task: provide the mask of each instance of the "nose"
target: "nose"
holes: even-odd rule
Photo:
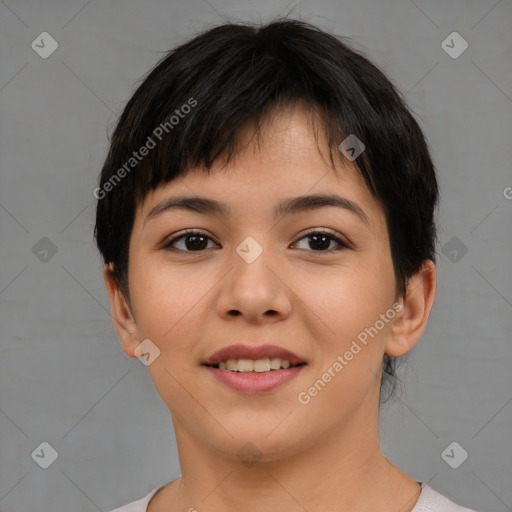
[[[217,310],[219,315],[228,320],[234,317],[242,317],[247,321],[254,323],[283,320],[289,316],[292,308],[292,295],[290,284],[286,284],[286,273],[283,268],[283,264],[272,249],[259,243],[252,237],[247,237],[233,252],[229,260],[229,266],[232,270],[226,275],[221,284],[221,289],[217,299]]]

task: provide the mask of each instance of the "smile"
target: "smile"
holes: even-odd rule
[[[214,382],[220,383],[224,386],[239,393],[250,394],[257,394],[268,393],[273,391],[298,375],[308,364],[302,363],[291,365],[285,368],[281,367],[282,362],[286,367],[289,362],[279,360],[280,364],[279,369],[266,369],[270,364],[267,365],[266,359],[258,360],[245,360],[226,360],[226,367],[229,361],[232,367],[241,363],[241,367],[246,369],[231,369],[226,368],[222,369],[218,365],[202,365],[214,378]],[[249,369],[255,365],[259,370]],[[277,366],[277,361],[274,361],[274,365]],[[258,361],[264,361],[264,363],[258,363]]]
[[[238,372],[249,373],[247,372],[262,373],[283,369],[287,369],[291,367],[295,367],[306,363],[302,363],[295,365],[291,365],[290,361],[276,357],[270,358],[264,358],[255,360],[249,359],[228,359],[224,361],[220,361],[217,365],[212,365],[212,367],[233,372]]]

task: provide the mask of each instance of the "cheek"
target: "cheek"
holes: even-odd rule
[[[372,264],[356,265],[338,268],[329,276],[311,276],[306,279],[300,292],[304,302],[313,313],[307,315],[311,322],[309,329],[315,340],[316,354],[314,364],[316,369],[309,385],[318,383],[312,393],[318,392],[316,388],[321,389],[322,398],[315,401],[319,408],[319,414],[326,403],[340,403],[339,407],[331,412],[334,416],[343,415],[357,407],[367,393],[375,392],[379,389],[385,343],[391,327],[391,321],[394,316],[393,304],[394,296],[394,280],[391,268],[376,259]],[[386,322],[380,318],[387,313]]]
[[[162,399],[174,412],[190,407],[190,398],[186,391],[190,388],[190,368],[198,362],[193,358],[194,340],[201,338],[197,328],[204,323],[200,317],[201,307],[201,300],[207,300],[207,283],[200,281],[197,276],[188,278],[177,268],[173,269],[159,265],[147,265],[134,272],[131,288],[139,335],[141,339],[149,339],[158,347],[159,355],[147,368],[155,388]]]
[[[312,332],[315,338],[316,356],[311,375],[302,391],[304,400],[310,400],[306,410],[312,416],[321,418],[327,423],[332,422],[347,421],[362,404],[367,402],[365,398],[371,396],[370,403],[378,399],[385,343],[391,327],[393,295],[393,288],[383,286],[382,282],[366,278],[370,275],[353,275],[341,283],[330,282],[328,290],[309,287],[310,292],[307,303],[316,315],[308,315],[314,323]],[[389,312],[385,323],[379,315]]]
[[[178,266],[172,268],[168,265],[156,263],[141,265],[137,265],[137,259],[134,258],[133,272],[130,283],[138,327],[141,334],[166,346],[173,340],[183,339],[184,332],[190,336],[190,329],[194,324],[193,320],[194,312],[208,288],[208,284],[197,273],[189,273],[189,275]]]
[[[296,304],[300,307],[301,302],[306,306],[310,318],[314,319],[316,323],[311,332],[321,332],[328,338],[344,340],[357,335],[364,328],[374,324],[381,314],[391,307],[394,296],[394,283],[392,270],[377,266],[362,265],[339,268],[333,268],[331,273],[304,274],[302,278],[294,283],[293,289],[301,300]]]

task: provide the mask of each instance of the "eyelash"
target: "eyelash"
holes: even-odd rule
[[[315,250],[308,250],[308,252],[321,253],[326,253],[330,254],[336,251],[350,248],[349,244],[340,239],[334,232],[325,228],[318,228],[305,234],[304,234],[298,239],[296,243],[306,238],[316,235],[323,235],[338,243],[340,247],[333,249],[313,251]],[[192,253],[196,252],[199,253],[204,252],[208,249],[204,249],[196,251],[186,250],[173,248],[172,245],[176,243],[179,240],[193,236],[201,236],[211,240],[211,238],[200,231],[189,229],[184,232],[163,245],[163,249],[188,253]]]

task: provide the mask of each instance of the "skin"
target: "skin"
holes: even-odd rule
[[[266,123],[259,147],[250,130],[244,132],[242,149],[227,166],[217,162],[209,176],[200,169],[191,169],[184,177],[158,187],[138,206],[129,249],[129,284],[131,304],[124,298],[108,266],[103,270],[116,328],[125,353],[133,358],[142,339],[150,339],[161,353],[147,368],[159,394],[171,412],[183,476],[160,489],[149,504],[149,512],[201,510],[212,512],[231,510],[259,511],[411,511],[420,495],[420,485],[386,460],[380,449],[378,427],[379,396],[383,354],[398,356],[408,353],[424,332],[435,296],[436,272],[433,262],[426,261],[421,271],[410,279],[406,297],[395,297],[395,281],[386,221],[382,207],[372,196],[360,175],[349,163],[337,162],[336,173],[328,163],[328,147],[321,129],[317,143],[305,110],[298,106],[280,112]],[[276,344],[301,356],[308,364],[294,379],[263,395],[246,395],[222,386],[200,362],[222,347],[237,343]],[[346,351],[360,332],[373,324],[398,300],[404,307],[306,406],[298,402],[297,395],[306,390]],[[350,211],[334,207],[324,207],[274,220],[272,209],[281,199],[315,193],[335,193],[358,203],[369,219],[368,225]],[[163,199],[179,194],[207,196],[230,204],[230,216],[208,215],[181,210],[167,211],[144,222],[150,210]],[[332,238],[329,247],[339,251],[318,250],[306,232],[314,234],[316,228],[330,228],[351,244],[345,249]],[[190,227],[207,236],[202,251],[187,250],[186,239],[174,242],[175,252],[162,246]],[[250,265],[236,253],[236,247],[249,235],[261,245],[263,253]],[[236,454],[248,441],[258,448],[261,459],[250,467],[240,461]]]

